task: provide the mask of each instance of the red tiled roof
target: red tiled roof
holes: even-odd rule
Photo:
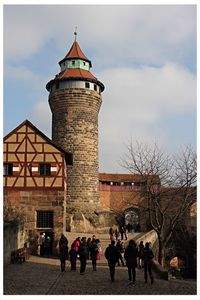
[[[100,181],[117,182],[143,182],[145,181],[145,177],[139,174],[115,174],[103,173],[99,173],[99,179]],[[150,178],[155,180],[155,183],[160,183],[160,180],[158,175],[150,175],[148,176],[149,180]]]
[[[103,173],[99,173],[99,179],[100,181],[123,182],[140,182],[144,181],[144,177],[138,174],[115,174]]]
[[[90,72],[86,70],[80,69],[76,68],[78,69],[69,68],[71,69],[66,69],[60,73],[56,76],[56,79],[73,78],[73,77],[76,78],[83,78],[97,80],[97,78],[93,76]]]
[[[74,78],[74,79],[85,80],[93,81],[97,83],[101,88],[101,92],[102,91],[104,90],[104,86],[96,77],[92,75],[89,71],[77,68],[78,69],[70,68],[64,70],[57,75],[56,75],[54,79],[49,81],[46,86],[47,90],[49,91],[53,83],[58,80],[70,80]]]
[[[77,41],[74,41],[74,42],[71,48],[63,60],[61,60],[60,63],[64,60],[67,59],[79,58],[87,61],[90,63],[90,67],[91,66],[91,62],[84,54],[80,48],[79,43],[78,45]]]

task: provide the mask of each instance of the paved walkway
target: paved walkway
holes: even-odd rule
[[[4,295],[89,295],[157,295],[196,295],[196,281],[176,280],[176,279],[167,281],[156,278],[153,286],[149,283],[145,284],[143,270],[137,270],[136,277],[136,285],[134,286],[130,285],[128,280],[127,267],[116,267],[116,281],[111,284],[107,263],[103,255],[106,246],[108,245],[109,241],[101,235],[102,247],[103,248],[101,261],[98,261],[97,272],[92,271],[91,261],[88,262],[85,274],[80,277],[79,268],[79,264],[76,272],[71,272],[68,260],[66,272],[60,273],[60,263],[58,259],[31,256],[29,260],[22,264],[10,264],[4,268]]]

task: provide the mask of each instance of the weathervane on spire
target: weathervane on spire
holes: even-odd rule
[[[74,31],[75,40],[76,42],[77,30],[77,26],[75,26],[75,33]]]

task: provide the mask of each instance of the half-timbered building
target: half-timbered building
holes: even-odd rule
[[[38,236],[38,244],[39,242],[40,234],[45,233],[49,238],[51,244],[50,253],[56,245],[54,243],[63,231],[63,226],[65,226],[65,214],[64,214],[66,202],[66,173],[67,163],[71,163],[71,156],[62,149],[56,145],[30,122],[26,120],[7,135],[4,139],[4,200],[7,204],[19,209],[21,213],[25,215],[25,230],[26,234],[29,238],[33,237],[33,243],[37,243],[34,236]],[[32,245],[32,248],[37,248],[37,245]]]

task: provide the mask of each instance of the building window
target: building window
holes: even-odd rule
[[[127,186],[131,186],[133,184],[130,182],[124,182],[124,185]]]
[[[90,83],[89,82],[85,82],[85,88],[90,88]]]
[[[98,85],[94,84],[94,90],[97,91],[97,86]]]
[[[37,219],[36,224],[37,222],[37,228],[53,228],[53,211],[37,211]]]
[[[59,89],[59,83],[57,81],[56,85],[56,89]]]
[[[3,171],[3,175],[8,176],[12,176],[13,174],[13,164],[11,163],[5,163],[3,167],[4,167]]]
[[[51,174],[51,164],[39,164],[39,174],[42,176],[50,176]]]
[[[116,186],[120,186],[121,184],[121,182],[113,182],[113,185]]]
[[[135,182],[134,185],[137,186],[145,186],[145,182]]]
[[[84,61],[83,63],[84,67],[86,64]]]
[[[72,64],[73,65],[75,65],[75,61],[73,59]]]

